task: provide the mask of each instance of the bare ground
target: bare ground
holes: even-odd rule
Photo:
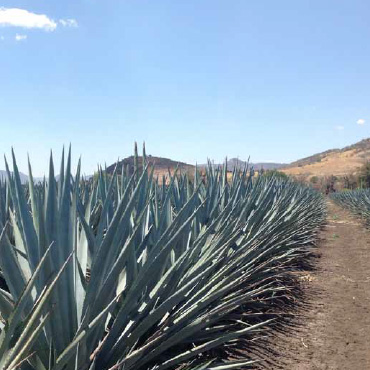
[[[285,332],[275,334],[273,339],[269,341],[272,359],[260,368],[267,369],[300,370],[370,370],[370,230],[366,229],[363,222],[328,200],[328,223],[321,233],[315,270],[306,273],[301,278],[305,299],[304,305],[295,314],[289,334]]]

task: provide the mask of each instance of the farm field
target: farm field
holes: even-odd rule
[[[229,172],[227,166],[209,164],[200,171],[189,174],[180,166],[159,176],[144,151],[140,158],[136,147],[130,161],[117,163],[109,172],[101,169],[87,180],[82,178],[80,161],[75,175],[71,170],[71,148],[66,157],[62,154],[60,176],[56,177],[52,156],[49,165],[49,177],[41,182],[34,182],[30,163],[27,184],[22,184],[14,152],[11,166],[6,162],[7,180],[0,182],[0,264],[2,283],[0,291],[0,366],[2,370],[136,369],[140,370],[263,369],[366,369],[370,362],[368,347],[370,340],[370,256],[368,252],[370,233],[366,227],[370,218],[369,190],[339,192],[326,197],[314,189],[274,172],[257,175],[246,165]]]
[[[247,169],[234,169],[232,178],[228,182],[227,169],[209,165],[202,176],[196,171],[192,179],[176,171],[165,181],[159,182],[148,165],[144,151],[140,166],[137,151],[134,156],[133,173],[118,164],[111,176],[102,170],[87,182],[80,177],[80,163],[74,176],[71,172],[71,151],[66,158],[62,155],[60,175],[56,181],[53,159],[50,159],[49,178],[42,183],[34,183],[30,164],[28,184],[22,185],[14,153],[11,174],[7,162],[8,181],[0,184],[1,221],[3,228],[0,239],[0,264],[4,285],[0,292],[0,307],[2,326],[0,340],[0,367],[5,370],[20,369],[24,370],[113,369],[124,370],[249,368],[253,365],[254,342],[258,343],[262,333],[269,329],[275,330],[285,312],[289,313],[296,295],[294,291],[298,283],[295,273],[311,254],[316,237],[325,219],[325,205],[321,194],[289,179],[272,176],[255,176]]]

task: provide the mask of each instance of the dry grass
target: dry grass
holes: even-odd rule
[[[359,169],[366,161],[370,159],[370,151],[360,151],[353,149],[342,152],[330,153],[324,157],[321,161],[299,167],[299,166],[283,169],[281,171],[289,175],[298,176],[308,176],[306,177],[316,176],[321,177],[333,175],[338,176],[342,176],[357,173]]]

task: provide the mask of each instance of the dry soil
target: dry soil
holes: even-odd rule
[[[370,369],[370,230],[366,228],[363,221],[328,200],[328,221],[321,233],[318,250],[319,254],[315,261],[316,269],[307,273],[304,279],[304,285],[306,304],[297,314],[297,326],[292,329],[290,334],[279,334],[273,339],[272,348],[276,353],[275,361],[263,368],[290,370],[363,370]]]

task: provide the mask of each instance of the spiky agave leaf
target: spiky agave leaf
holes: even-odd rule
[[[63,157],[61,168],[63,175],[55,182],[53,161],[51,157],[49,179],[41,186],[36,186],[31,178],[28,194],[20,183],[14,156],[14,178],[9,174],[8,190],[11,195],[11,230],[5,230],[8,248],[0,250],[0,264],[6,259],[14,269],[3,269],[11,293],[0,293],[0,309],[5,320],[11,316],[30,276],[34,276],[39,260],[52,242],[53,246],[45,259],[31,295],[27,295],[27,308],[33,308],[50,277],[55,275],[70,254],[72,259],[43,308],[43,316],[38,318],[40,336],[30,338],[30,343],[22,353],[22,358],[28,354],[27,368],[37,369],[36,362],[45,369],[171,369],[187,366],[200,369],[206,365],[218,369],[249,365],[248,361],[226,363],[214,362],[214,350],[227,356],[230,343],[237,344],[239,339],[258,335],[269,319],[261,315],[286,288],[281,282],[291,264],[304,255],[324,217],[324,207],[320,194],[289,181],[275,178],[253,178],[246,169],[234,169],[232,180],[228,181],[226,169],[214,168],[210,163],[203,178],[197,171],[193,183],[187,175],[176,171],[160,184],[143,157],[143,170],[139,172],[138,156],[136,151],[136,171],[130,176],[117,166],[112,177],[100,169],[94,182],[80,181],[80,164],[75,177],[71,173],[71,156],[69,150],[66,165]],[[251,313],[247,318],[239,314],[241,307]],[[40,321],[48,314],[51,318],[45,323]],[[48,348],[48,357],[43,353],[39,348]]]

